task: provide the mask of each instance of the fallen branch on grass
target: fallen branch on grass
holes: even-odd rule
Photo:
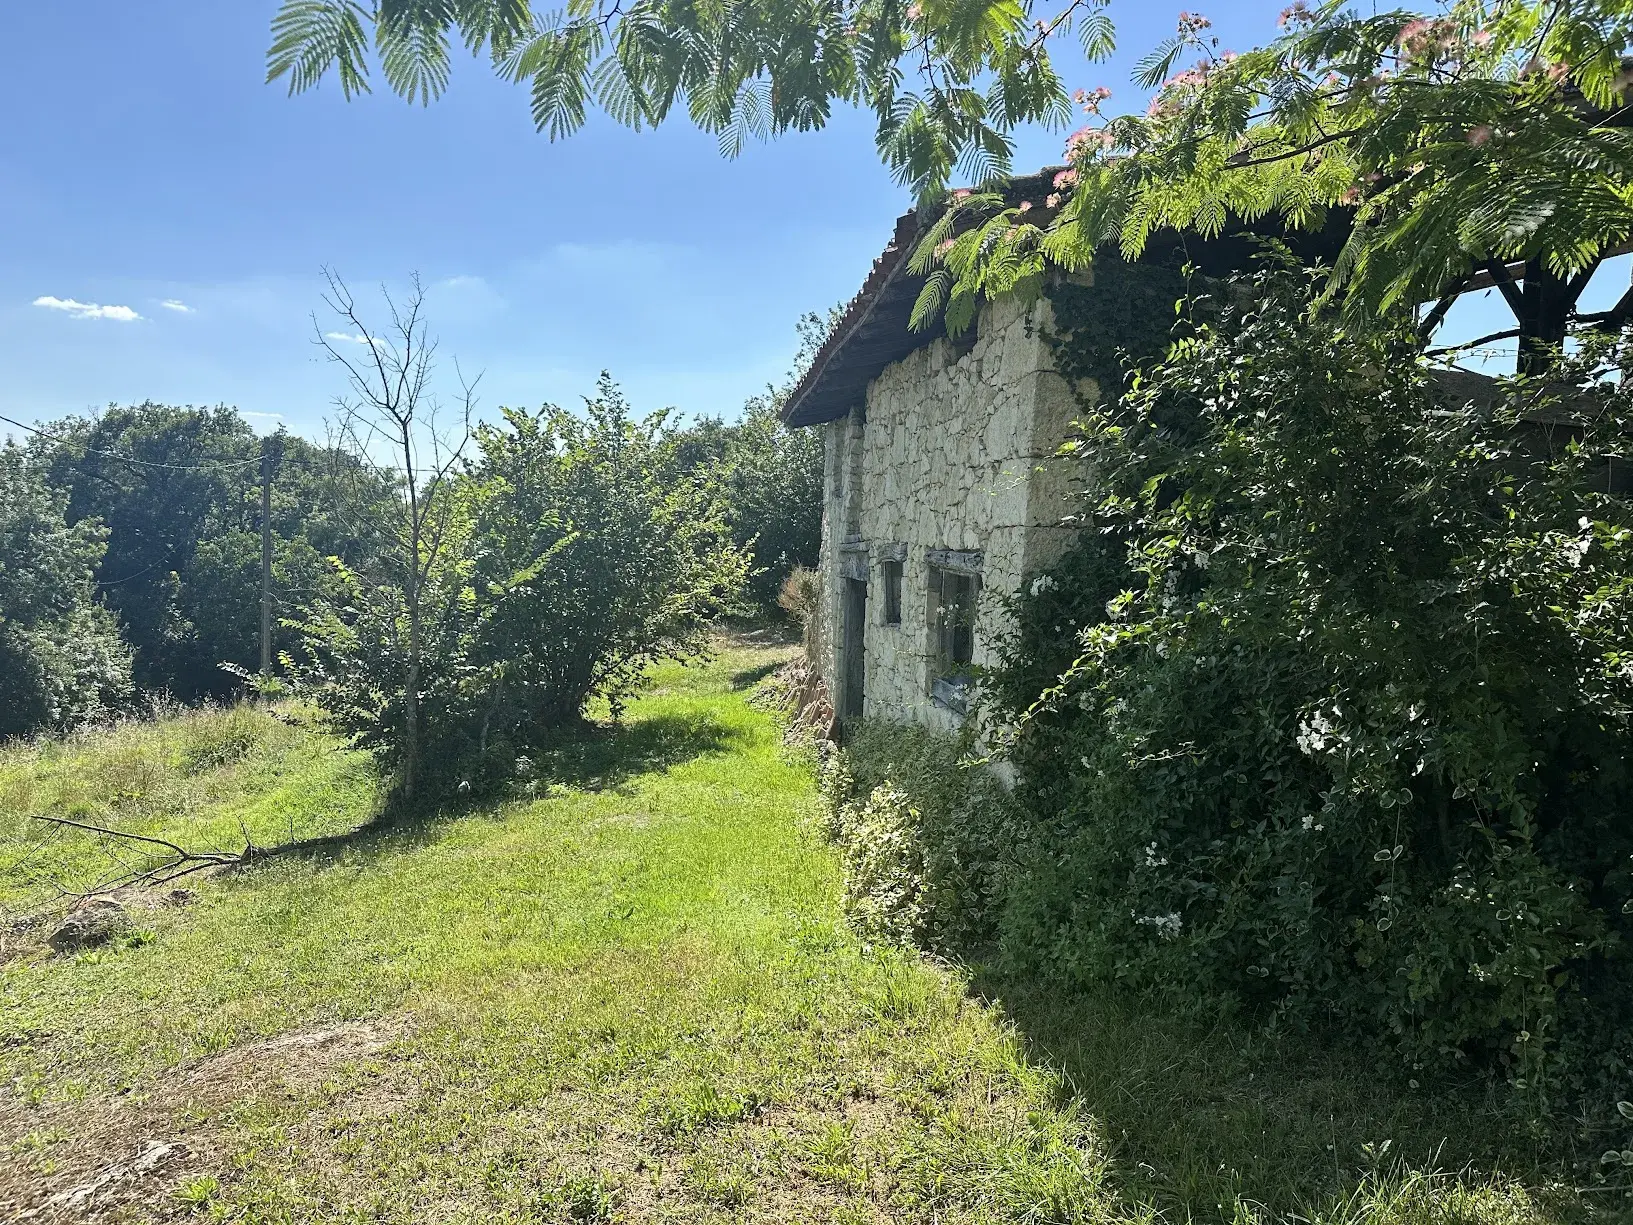
[[[192,873],[214,867],[243,865],[257,854],[257,849],[246,838],[243,852],[194,852],[166,839],[118,830],[64,818],[40,814],[29,814],[36,820],[58,826],[77,829],[116,840],[162,847],[173,856],[165,862],[152,867],[137,869],[103,882],[76,896],[91,897],[137,886],[166,884]]]

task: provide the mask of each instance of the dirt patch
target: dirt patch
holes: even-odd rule
[[[196,891],[188,888],[161,887],[152,889],[132,889],[116,890],[86,901],[66,899],[0,921],[0,965],[19,960],[56,955],[70,955],[80,950],[73,948],[54,950],[51,944],[52,937],[74,913],[99,904],[115,903],[135,922],[143,913],[189,906],[198,899]]]
[[[15,1222],[93,1222],[134,1219],[165,1220],[189,1214],[176,1192],[188,1182],[219,1170],[226,1156],[224,1137],[231,1115],[263,1102],[333,1104],[332,1090],[343,1099],[393,1095],[403,1078],[393,1076],[387,1047],[401,1034],[401,1023],[371,1021],[300,1030],[234,1048],[166,1073],[162,1079],[119,1094],[58,1103],[31,1103],[12,1090],[0,1091],[0,1217]]]

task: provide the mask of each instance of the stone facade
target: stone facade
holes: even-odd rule
[[[980,575],[972,649],[975,668],[990,663],[1008,627],[1003,600],[1058,556],[1070,531],[1060,525],[1069,508],[1070,476],[1055,453],[1078,413],[1077,400],[1054,367],[1045,333],[1050,314],[1047,300],[1028,306],[1004,300],[983,308],[972,345],[939,338],[887,367],[868,385],[865,403],[826,425],[826,477],[822,564],[825,595],[821,666],[839,705],[845,685],[847,578],[867,580],[867,607],[861,633],[864,716],[914,722],[948,731],[963,720],[956,697],[934,683],[942,665],[933,624],[932,564]],[[887,623],[885,563],[901,564],[900,621]]]

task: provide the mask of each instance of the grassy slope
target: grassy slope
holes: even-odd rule
[[[737,648],[706,668],[664,668],[622,729],[549,763],[540,796],[395,832],[357,834],[201,884],[197,903],[143,912],[148,935],[92,956],[14,961],[0,979],[0,1159],[0,1208],[32,1204],[156,1140],[186,1145],[96,1204],[140,1219],[192,1212],[222,1220],[1127,1221],[1149,1216],[1136,1202],[1154,1198],[1170,1219],[1272,1220],[1253,1200],[1274,1188],[1276,1212],[1299,1208],[1327,1221],[1502,1223],[1553,1219],[1555,1211],[1520,1187],[1488,1178],[1380,1180],[1334,1167],[1335,1184],[1305,1168],[1243,1177],[1220,1166],[1264,1147],[1225,1131],[1258,1119],[1271,1149],[1308,1163],[1284,1135],[1310,1130],[1334,1099],[1266,1099],[1204,1084],[1193,1107],[1171,1069],[1219,1070],[1192,1050],[1160,1050],[1161,1029],[1147,1029],[1136,1059],[1112,1047],[1141,1041],[1140,1018],[1098,1006],[1068,1054],[1096,1109],[1092,1117],[995,1009],[974,1001],[959,976],[898,952],[862,948],[839,921],[835,860],[810,834],[811,773],[780,750],[772,720],[744,703],[744,686],[776,656]],[[0,753],[0,815],[53,805],[201,840],[235,841],[241,815],[256,844],[334,833],[362,822],[374,800],[359,763],[313,736],[257,715],[212,713],[55,748]],[[11,903],[39,895],[41,870],[90,871],[94,846],[60,839],[0,884]],[[1044,998],[1058,1026],[1072,1005]]]

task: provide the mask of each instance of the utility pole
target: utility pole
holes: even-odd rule
[[[261,509],[260,513],[261,545],[260,661],[260,675],[264,683],[271,678],[271,664],[272,595],[271,590],[272,558],[271,504],[273,464],[273,452],[271,435],[261,439]]]

